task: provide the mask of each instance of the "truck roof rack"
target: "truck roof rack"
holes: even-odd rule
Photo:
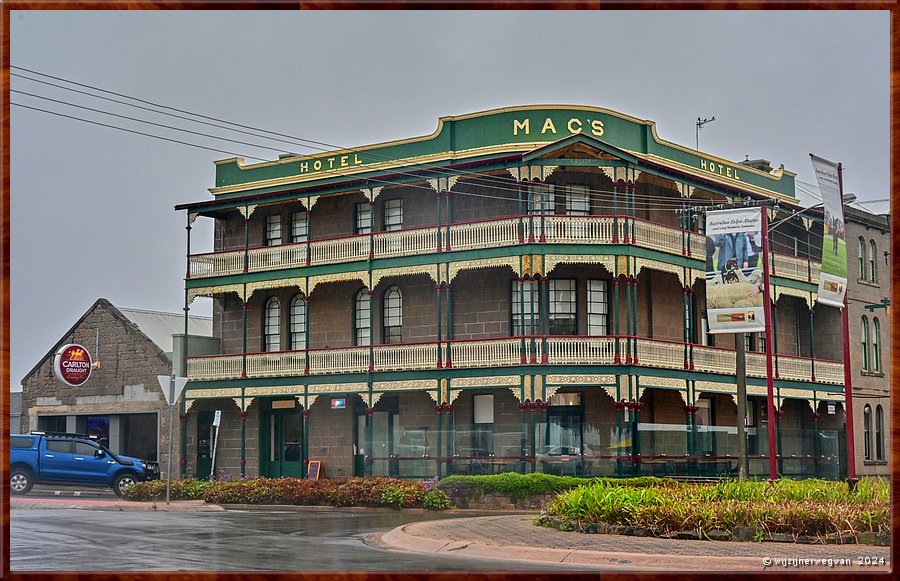
[[[87,439],[95,440],[99,440],[102,438],[98,435],[94,434],[84,434],[63,432],[45,431],[31,431],[30,434],[33,435],[41,435],[59,437],[69,437]]]

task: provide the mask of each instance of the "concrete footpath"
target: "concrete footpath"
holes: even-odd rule
[[[682,540],[605,534],[585,534],[535,526],[536,513],[520,514],[499,513],[491,516],[475,516],[415,522],[366,537],[366,544],[388,550],[467,558],[514,560],[554,563],[609,570],[650,571],[764,571],[778,572],[823,571],[854,573],[885,573],[890,571],[890,548],[862,545],[821,545],[786,543]],[[76,497],[60,498],[33,498],[13,496],[10,500],[10,509],[67,509],[123,511],[217,512],[230,508],[197,501],[144,502]],[[237,505],[231,508],[251,509],[346,510],[327,507],[276,507]],[[409,512],[424,513],[420,508]],[[373,511],[383,511],[392,509],[369,509]],[[470,511],[456,510],[461,515]]]
[[[790,543],[681,540],[604,534],[587,534],[561,531],[533,525],[534,514],[521,514],[428,521],[413,523],[370,537],[369,544],[388,549],[433,554],[450,554],[465,557],[551,562],[576,565],[590,565],[602,569],[658,571],[827,571],[884,573],[890,570],[890,548],[859,545],[814,545]]]

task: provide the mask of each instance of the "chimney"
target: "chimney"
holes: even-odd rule
[[[772,167],[769,160],[761,159],[750,160],[748,155],[745,155],[746,159],[740,162],[740,164],[754,169],[768,173],[772,172]]]

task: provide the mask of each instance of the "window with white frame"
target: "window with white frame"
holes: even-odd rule
[[[369,234],[372,230],[372,208],[370,202],[363,202],[355,205],[355,226],[354,231],[356,235]]]
[[[384,231],[394,231],[402,229],[403,218],[402,199],[393,199],[391,200],[386,200],[384,206]]]
[[[869,322],[867,317],[863,316],[861,319],[861,334],[860,341],[862,360],[861,371],[869,371]]]
[[[383,306],[383,342],[386,344],[394,344],[402,342],[402,294],[398,287],[394,286],[387,289],[384,295]]]
[[[289,341],[288,349],[293,350],[302,350],[307,348],[306,339],[306,319],[307,315],[306,302],[301,294],[297,294],[292,300],[290,304]]]
[[[298,211],[292,212],[291,219],[291,240],[293,243],[306,242],[308,241],[308,216],[306,211]]]
[[[858,264],[858,280],[867,280],[866,265],[866,243],[863,237],[858,237],[858,250],[857,254]]]
[[[548,334],[553,335],[575,335],[577,331],[576,288],[576,281],[572,279],[553,279],[549,281],[549,291]]]
[[[538,334],[538,317],[539,313],[538,296],[538,281],[527,280],[522,282],[521,293],[518,281],[514,280],[511,283],[512,292],[511,294],[512,336]]]
[[[864,408],[864,456],[865,460],[870,461],[872,460],[872,411],[871,407],[868,403]]]
[[[264,325],[263,350],[267,352],[274,352],[280,350],[280,305],[279,300],[275,297],[270,297],[265,305],[264,314]]]
[[[608,302],[608,282],[605,280],[588,280],[587,299],[587,313],[588,335],[595,336],[608,335],[608,313],[609,309]]]
[[[869,281],[874,284],[878,282],[877,263],[877,246],[875,240],[870,240],[869,257]]]
[[[527,204],[529,214],[555,214],[554,186],[540,183],[531,183],[526,186]]]
[[[884,448],[884,414],[882,406],[880,404],[876,406],[875,417],[875,461],[882,461],[885,459]]]
[[[282,243],[281,224],[281,215],[273,215],[267,216],[266,220],[265,243],[266,246],[280,245]]]
[[[367,346],[371,344],[371,298],[367,289],[363,288],[356,295],[354,302],[354,344],[357,346]]]
[[[590,202],[588,194],[588,187],[581,185],[568,185],[566,192],[566,213],[569,215],[586,215],[590,214]]]
[[[872,333],[872,370],[875,372],[882,372],[881,341],[881,328],[879,318],[873,318]]]

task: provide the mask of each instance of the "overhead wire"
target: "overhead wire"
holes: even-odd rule
[[[18,103],[12,103],[12,105],[18,106],[71,119],[79,120],[101,126],[125,131],[136,134],[221,153],[236,154],[235,152],[212,148],[138,131],[55,112]],[[263,148],[267,147],[200,133],[146,121],[65,102],[21,91],[11,90],[11,92],[45,99],[50,101],[69,105],[88,110],[146,123],[157,126],[182,131],[197,135]],[[674,204],[652,206],[643,203],[639,206],[641,210],[671,210],[675,206],[680,206],[679,200],[673,200]],[[511,201],[511,198],[468,192],[457,192],[458,194],[485,198],[499,199]],[[793,246],[772,239],[771,244],[793,252],[795,251]],[[808,234],[821,239],[821,235],[810,230]],[[399,185],[392,182],[384,182],[393,185]],[[407,187],[417,187],[406,183]]]
[[[157,107],[244,128],[294,140],[289,141],[247,132],[229,127],[189,118],[183,116],[156,110],[81,91],[14,73],[13,76],[79,93],[154,112],[159,114],[168,115],[192,122],[205,124],[228,130],[318,150],[324,151],[339,150],[363,154],[362,150],[334,145],[319,141],[306,139],[233,122],[161,104],[113,91],[17,66],[11,68],[26,71],[33,74],[136,101]],[[417,171],[436,173],[440,177],[471,177],[471,172],[427,164],[421,164]],[[647,194],[641,194],[641,199],[655,199],[664,204],[673,204],[672,208],[695,205],[707,205],[707,203],[691,200],[674,200],[666,196],[651,196]],[[588,196],[604,195],[598,198],[601,202],[612,201],[611,191],[588,189]],[[395,158],[391,158],[371,152],[365,152],[367,156],[380,158],[386,161],[399,161]],[[498,179],[491,176],[480,175],[482,183]],[[283,151],[283,148],[271,148],[266,146],[252,145],[274,151]],[[400,171],[399,174],[421,178],[418,174]],[[504,178],[499,178],[504,186],[508,186],[509,181]],[[509,191],[517,191],[513,188],[502,187]],[[278,164],[278,160],[270,160]]]
[[[294,142],[190,118],[82,91],[13,73],[17,77],[85,95],[192,122],[208,125],[257,137],[313,149],[324,149],[320,146],[347,151],[361,151],[248,126],[156,103],[143,99],[16,66],[12,68],[79,86],[133,100],[166,109],[274,135],[292,138]],[[279,152],[283,149],[213,135],[118,114],[18,90],[12,92],[103,114],[208,138]],[[644,211],[660,210],[665,211],[684,211],[691,207],[717,205],[714,200],[673,198],[668,196],[634,193],[633,198],[636,207]],[[199,145],[54,112],[35,107],[14,103],[25,108],[121,130],[145,136],[217,152],[263,161],[270,161],[262,158]],[[446,177],[453,175],[471,177],[471,185],[482,185],[497,182],[510,186],[510,179],[481,175],[474,176],[469,172],[441,167],[434,169],[424,166],[425,170]],[[619,192],[608,190],[599,190],[582,186],[583,190],[578,193],[593,201],[604,203],[612,203]],[[428,187],[376,178],[368,180],[388,185],[433,191]],[[472,192],[458,191],[454,194],[474,197],[512,201],[511,197]],[[518,187],[494,187],[495,190],[519,193]],[[793,251],[791,246],[773,239],[772,244]],[[823,236],[811,230],[807,230],[808,235],[819,238]],[[412,175],[417,178],[422,178],[417,174],[398,172],[402,175]],[[623,210],[627,205],[627,199],[623,192]],[[377,156],[392,161],[396,159]],[[542,203],[555,203],[546,200]]]

